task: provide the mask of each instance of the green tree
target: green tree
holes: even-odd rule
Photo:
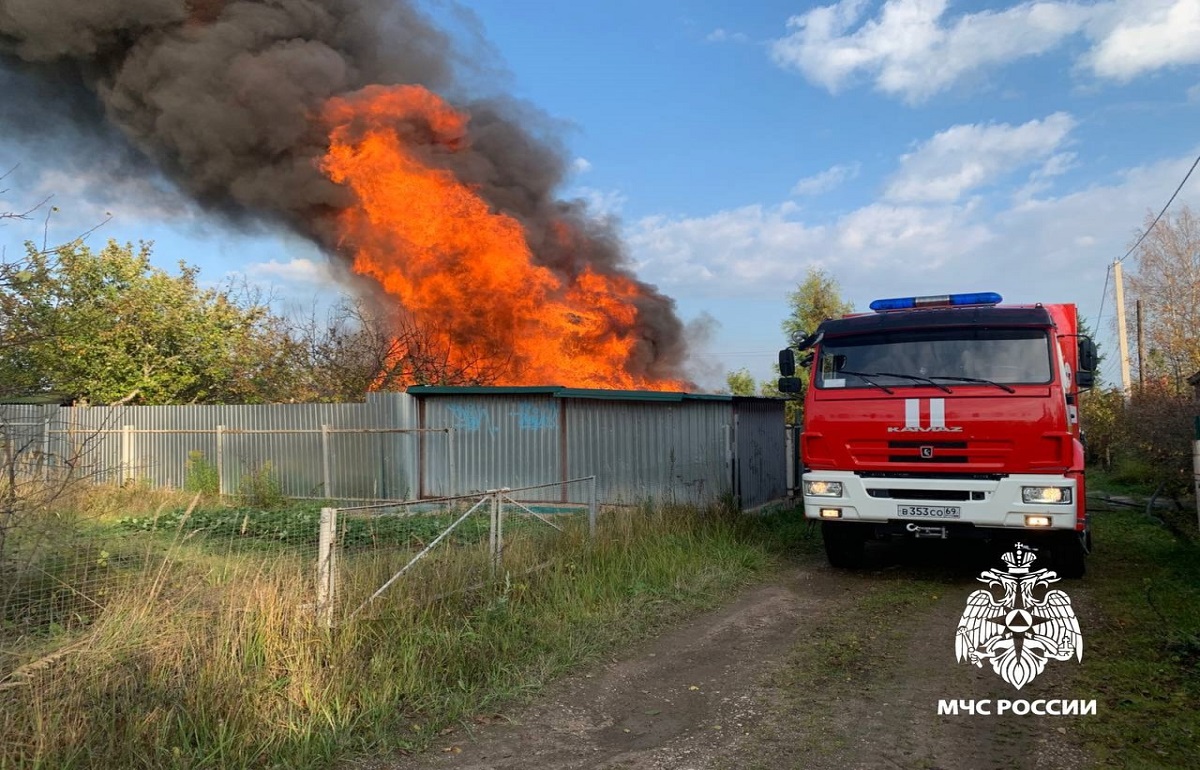
[[[809,267],[805,280],[794,291],[789,293],[788,300],[791,312],[782,323],[782,330],[789,344],[795,344],[807,334],[813,332],[822,321],[828,318],[835,318],[853,311],[853,305],[842,299],[840,284],[821,268]]]
[[[745,367],[736,371],[728,371],[726,378],[726,383],[728,392],[736,396],[754,396],[757,392],[757,384],[752,374]]]
[[[47,252],[27,243],[25,258],[0,272],[0,380],[28,393],[56,391],[84,398],[94,403],[245,403],[285,400],[294,372],[294,347],[282,324],[256,295],[200,287],[197,268],[180,263],[178,275],[151,265],[151,246],[111,243],[96,252],[78,240]]]
[[[787,296],[791,312],[781,325],[788,346],[794,346],[807,335],[813,332],[823,320],[842,316],[853,311],[853,304],[842,299],[840,284],[820,268],[810,266],[804,281]],[[791,398],[785,409],[785,417],[790,424],[798,424],[802,419],[802,401],[798,398]],[[763,395],[781,396],[773,382],[763,386]],[[808,370],[798,366],[797,374],[807,387],[808,379]]]

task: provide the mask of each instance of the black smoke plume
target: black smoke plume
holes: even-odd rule
[[[324,176],[316,164],[327,148],[327,133],[315,118],[330,97],[348,96],[369,85],[417,84],[449,96],[471,117],[469,149],[443,159],[461,179],[474,185],[493,207],[517,218],[525,225],[536,260],[569,278],[587,266],[599,273],[632,275],[612,225],[591,219],[582,205],[555,197],[567,169],[564,153],[554,141],[529,129],[520,109],[506,99],[471,97],[459,76],[460,65],[469,60],[425,14],[406,0],[0,0],[0,82],[8,86],[0,128],[11,134],[45,132],[69,122],[79,136],[102,135],[114,127],[134,151],[129,163],[149,162],[196,202],[234,222],[262,222],[290,227],[337,255],[327,223],[330,214],[350,204],[347,193]],[[636,374],[680,378],[686,352],[684,329],[669,298],[641,283],[646,293],[638,308],[642,338]],[[549,234],[554,220],[571,222],[582,237],[568,249]]]

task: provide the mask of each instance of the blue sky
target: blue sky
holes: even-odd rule
[[[827,270],[858,309],[878,297],[995,289],[1011,302],[1072,301],[1095,323],[1109,264],[1127,250],[1148,212],[1157,213],[1200,152],[1200,0],[1112,0],[1026,3],[931,0],[842,0],[838,2],[756,2],[477,0],[429,7],[458,37],[487,40],[476,61],[481,87],[523,99],[554,120],[575,169],[561,195],[588,199],[598,215],[617,217],[636,272],[674,298],[685,321],[715,320],[711,338],[697,350],[694,374],[704,386],[719,386],[725,371],[742,367],[765,379],[783,339],[778,326],[787,313],[786,295],[813,265]],[[136,180],[116,184],[80,179],[49,155],[23,157],[0,204],[53,193],[55,234],[114,215],[93,238],[154,239],[161,264],[194,263],[214,283],[239,273],[295,306],[325,301],[339,290],[315,248],[272,233],[237,234],[167,193],[148,206]],[[1105,376],[1116,380],[1111,294],[1098,331],[1109,356]],[[1200,209],[1200,178],[1193,178],[1174,203]],[[11,226],[0,236],[9,249],[31,234]]]

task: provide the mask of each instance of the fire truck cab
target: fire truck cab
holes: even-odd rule
[[[1084,458],[1078,407],[1079,392],[1092,386],[1096,355],[1095,343],[1079,333],[1076,307],[1069,304],[1002,305],[998,293],[976,293],[875,300],[869,312],[823,321],[815,331],[780,353],[781,392],[804,394],[801,484],[805,517],[820,521],[828,559],[836,567],[860,566],[866,541],[876,538],[984,538],[1006,547],[1018,540],[1040,550],[1060,576],[1082,577],[1091,541],[1085,497]],[[808,383],[796,376],[795,351],[802,351]]]

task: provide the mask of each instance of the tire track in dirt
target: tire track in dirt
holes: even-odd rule
[[[629,652],[625,658],[592,667],[546,688],[532,703],[508,715],[509,722],[484,726],[472,735],[452,734],[427,754],[356,766],[395,770],[430,768],[520,770],[588,768],[662,768],[707,767],[714,756],[734,754],[761,715],[760,675],[764,667],[784,658],[804,628],[830,609],[829,585],[809,570],[791,570],[772,583],[751,588],[725,607],[700,616]]]
[[[833,570],[813,560],[783,572],[770,583],[749,589],[723,608],[702,615],[606,663],[598,664],[549,686],[527,705],[514,707],[504,721],[446,735],[426,754],[353,763],[356,770],[571,770],[581,768],[752,770],[756,768],[910,768],[920,770],[1032,767],[1071,770],[1088,767],[1086,754],[1071,741],[1069,719],[937,715],[938,699],[1066,698],[1071,665],[1052,661],[1045,673],[1019,693],[989,670],[958,663],[954,658],[954,633],[968,594],[977,588],[978,568],[908,566],[886,555],[861,574]],[[929,579],[938,596],[880,627],[880,616],[856,608],[863,595],[888,590],[887,581],[903,581],[910,572],[916,581]],[[875,640],[878,647],[864,651],[865,671],[830,669],[810,680],[795,680],[796,663],[818,664],[823,634]],[[1063,584],[1074,600],[1079,581]]]

